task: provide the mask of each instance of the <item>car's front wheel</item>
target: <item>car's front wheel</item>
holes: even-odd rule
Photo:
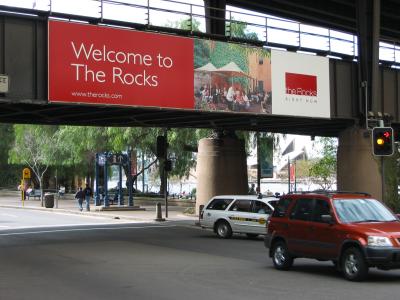
[[[277,241],[279,242],[274,243],[272,250],[272,256],[274,267],[279,270],[288,270],[292,267],[293,263],[293,258],[290,256],[286,243],[282,241]]]
[[[218,237],[226,239],[230,238],[232,235],[232,231],[231,227],[228,222],[221,220],[216,224],[216,232],[218,236]]]
[[[350,247],[343,253],[342,262],[342,267],[343,273],[345,278],[351,281],[360,281],[365,279],[368,273],[368,267],[366,263],[363,255],[359,249],[354,247]]]

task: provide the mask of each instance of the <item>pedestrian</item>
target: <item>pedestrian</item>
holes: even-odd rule
[[[90,200],[92,196],[93,195],[92,190],[89,185],[89,183],[86,183],[86,186],[84,190],[83,189],[84,198],[85,196],[86,207],[86,211],[90,211]]]
[[[255,185],[256,184],[252,183],[248,193],[250,195],[256,195]]]
[[[80,186],[76,194],[75,195],[75,199],[77,199],[79,208],[81,212],[83,209],[83,205],[82,207],[84,196],[84,194],[82,190],[82,186],[81,188]]]

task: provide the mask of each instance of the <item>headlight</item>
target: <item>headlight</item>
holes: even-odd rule
[[[389,238],[380,236],[368,236],[368,245],[371,246],[379,246],[377,247],[386,246],[393,246],[393,245]]]

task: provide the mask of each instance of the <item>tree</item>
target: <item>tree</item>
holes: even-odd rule
[[[336,139],[325,137],[321,137],[316,144],[321,146],[321,150],[319,150],[319,153],[322,157],[316,160],[312,165],[310,169],[310,175],[314,183],[318,184],[324,190],[329,190],[336,181],[337,151],[337,144]]]
[[[200,31],[200,21],[196,20],[198,19],[184,19],[176,21],[172,21],[168,20],[164,26],[167,27],[180,29],[185,30],[196,31]]]
[[[14,142],[14,129],[12,124],[0,124],[0,141],[1,139],[0,148],[0,167],[1,171],[0,176],[0,181],[2,184],[2,186],[14,186],[15,188],[15,184],[20,178],[21,170],[21,166],[14,165],[8,164],[9,158],[9,153],[12,146]]]
[[[140,174],[153,165],[158,163],[159,169],[158,175],[160,179],[162,175],[161,165],[156,156],[156,140],[158,135],[164,134],[162,128],[104,127],[59,126],[59,127],[15,125],[16,135],[16,141],[13,151],[13,161],[28,164],[37,176],[41,189],[43,189],[43,176],[51,165],[62,169],[64,178],[67,169],[70,173],[70,177],[79,176],[85,176],[88,182],[93,182],[94,172],[95,154],[107,151],[118,153],[127,151],[131,147],[145,153],[146,157],[153,157],[153,160],[143,167],[134,178],[134,182]],[[173,161],[173,168],[169,175],[178,178],[188,177],[196,164],[196,154],[198,141],[202,138],[210,135],[210,130],[202,129],[168,129],[168,158]],[[243,138],[249,142],[248,132],[239,133]],[[161,180],[160,193],[164,192],[164,186]],[[130,170],[124,165],[124,169],[126,176]],[[22,149],[28,153],[23,153]]]
[[[309,160],[303,159],[305,160],[296,160],[296,179],[297,181],[302,183],[302,184],[306,185],[306,190],[310,190],[311,187],[313,183],[312,179],[310,176],[310,169],[312,168],[313,164],[313,160]]]
[[[196,161],[192,152],[184,150],[186,145],[197,146],[198,140],[209,135],[209,130],[191,129],[170,129],[168,132],[168,158],[173,160],[174,166],[170,174],[172,176],[176,176],[180,178],[189,176],[190,171],[195,165]],[[159,128],[146,128],[108,128],[107,132],[113,140],[112,145],[114,151],[122,151],[126,150],[128,145],[130,145],[145,152],[147,157],[153,157],[155,158],[136,175],[138,175],[151,165],[155,164],[157,160],[156,155],[156,140],[158,135],[164,135],[163,130]],[[160,194],[164,193],[164,185],[161,179]],[[159,164],[159,172],[160,180],[162,175],[161,164]],[[128,171],[126,168],[126,175]]]
[[[237,21],[233,20],[235,19],[230,19],[232,20],[226,24],[228,24],[226,28],[226,35],[231,37],[238,38],[253,40],[259,40],[256,32],[249,32],[247,28],[247,24],[245,22]]]
[[[3,166],[7,164],[8,160],[8,154],[12,145],[14,137],[14,133],[13,126],[9,124],[0,124],[0,139],[2,142],[0,145],[0,166]]]
[[[63,126],[59,128],[58,136],[59,134],[59,165],[75,167],[75,175],[80,175],[85,177],[87,182],[93,182],[95,158],[95,154],[99,152],[103,152],[110,149],[112,139],[107,132],[107,128],[102,127],[78,126]]]
[[[41,206],[43,206],[43,177],[47,170],[50,164],[54,162],[57,150],[58,140],[57,127],[51,126],[29,125],[14,125],[15,137],[15,143],[11,151],[10,156],[12,162],[28,164],[38,180],[41,192]]]
[[[383,160],[384,168],[380,170],[385,172],[381,175],[384,176],[384,186],[385,190],[384,191],[383,200],[387,206],[389,206],[394,212],[399,213],[400,211],[399,191],[400,165],[400,157],[399,152],[397,148],[392,156],[384,157]]]

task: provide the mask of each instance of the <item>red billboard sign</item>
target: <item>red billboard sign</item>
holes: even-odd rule
[[[317,76],[312,75],[300,74],[286,72],[285,74],[286,94],[305,96],[310,96],[317,97]]]
[[[59,102],[145,106],[194,109],[193,56],[193,39],[129,30],[124,30],[106,27],[57,21],[49,21],[48,28],[49,47],[48,51],[49,83],[48,89],[49,102]]]

